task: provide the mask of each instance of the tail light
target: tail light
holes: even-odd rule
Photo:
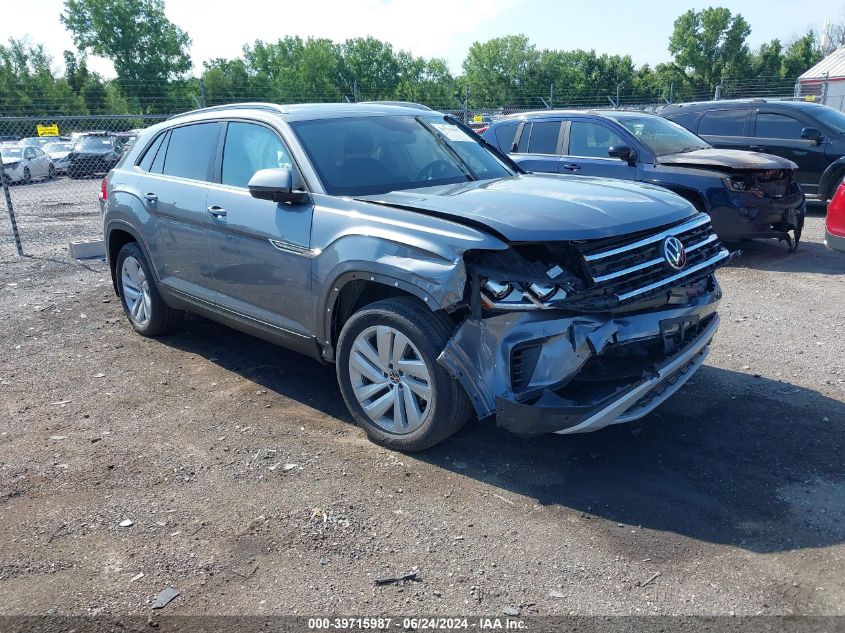
[[[102,179],[101,183],[100,196],[100,200],[104,202],[107,201],[108,196],[107,191],[107,182],[108,178],[106,177]]]
[[[832,200],[828,205],[826,219],[826,226],[829,233],[836,236],[845,237],[845,182],[838,187]]]

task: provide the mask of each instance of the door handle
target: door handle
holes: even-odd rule
[[[757,145],[752,145],[748,148],[752,151],[763,152],[765,153],[767,149],[766,147]]]
[[[562,165],[563,168],[569,171],[579,171],[581,168],[581,166],[577,164],[573,163],[570,163]]]
[[[151,204],[155,204],[158,200],[158,196],[156,194],[152,193],[148,193],[143,196],[146,201]]]
[[[206,211],[212,216],[216,218],[224,217],[228,214],[222,207],[218,206],[209,206]]]

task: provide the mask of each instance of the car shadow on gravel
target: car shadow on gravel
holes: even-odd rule
[[[829,275],[845,275],[845,255],[827,249],[821,242],[801,242],[796,252],[789,253],[785,244],[772,240],[753,240],[748,242],[727,245],[731,251],[739,250],[743,253],[731,262],[729,268],[744,269],[753,269],[789,273],[811,273]]]
[[[707,542],[733,545],[755,552],[772,552],[831,546],[845,541],[845,404],[812,390],[705,365],[690,384],[643,420],[589,434],[518,439],[489,422],[473,422],[451,440],[419,456],[423,461],[519,495],[527,496],[543,506],[573,509],[611,522],[673,533]]]
[[[681,391],[643,420],[588,434],[518,438],[496,426],[494,421],[471,421],[460,433],[430,450],[407,457],[495,486],[503,493],[523,495],[544,506],[571,509],[615,523],[669,532],[708,542],[727,544],[762,553],[828,546],[845,541],[845,409],[843,402],[795,385],[705,365]],[[159,339],[164,344],[201,357],[260,385],[272,393],[304,404],[337,419],[337,425],[353,423],[336,384],[334,368],[193,315],[181,333]]]

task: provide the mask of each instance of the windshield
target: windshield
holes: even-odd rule
[[[19,159],[22,157],[23,149],[18,147],[2,147],[0,150],[0,155],[2,155],[4,162],[8,159]]]
[[[76,146],[77,150],[86,150],[90,151],[103,150],[109,150],[112,146],[112,139],[109,137],[102,137],[92,136],[90,137],[84,137],[77,141]]]
[[[842,133],[845,132],[845,113],[841,112],[830,107],[820,107],[812,110],[812,114],[820,121],[838,133]]]
[[[43,146],[42,150],[48,153],[68,152],[72,149],[72,145],[68,143],[50,143]]]
[[[677,124],[661,117],[644,115],[626,115],[613,118],[648,147],[658,156],[685,152],[709,148],[709,144],[688,130]]]
[[[302,144],[328,194],[347,196],[372,195],[391,191],[505,177],[514,174],[475,138],[447,120],[442,115],[416,116],[389,116],[353,117],[292,122],[291,126]]]

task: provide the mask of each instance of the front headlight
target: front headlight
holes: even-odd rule
[[[567,290],[558,284],[549,284],[533,282],[506,282],[489,279],[481,279],[482,293],[482,304],[489,309],[535,309],[549,307],[544,304],[550,301],[560,301],[567,298]]]
[[[748,184],[743,176],[731,176],[727,178],[722,178],[722,182],[725,183],[725,187],[726,187],[732,191],[748,191]]]

